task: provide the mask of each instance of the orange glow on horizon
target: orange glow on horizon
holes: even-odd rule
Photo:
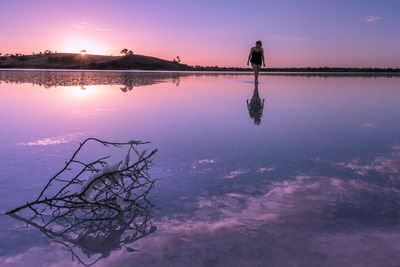
[[[71,53],[79,53],[83,55],[88,54],[107,55],[106,48],[101,44],[88,39],[80,38],[72,38],[64,41],[62,43],[59,50],[60,52]]]

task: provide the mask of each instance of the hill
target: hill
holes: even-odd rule
[[[165,60],[153,57],[140,55],[114,56],[81,54],[65,53],[50,53],[46,54],[24,55],[16,54],[18,55],[4,56],[0,57],[0,68],[33,68],[70,69],[131,69],[154,70],[190,70],[192,67],[172,61]]]

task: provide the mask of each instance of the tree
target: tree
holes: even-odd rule
[[[126,55],[127,55],[128,51],[129,50],[125,48],[123,49],[122,49],[120,53]]]
[[[173,60],[173,62],[178,63],[182,62],[181,61],[180,57],[178,56],[176,56]]]
[[[128,56],[133,55],[133,51],[131,50],[129,50],[126,55],[130,55]]]
[[[51,54],[51,51],[50,50],[46,50],[45,49],[44,54],[47,55]]]

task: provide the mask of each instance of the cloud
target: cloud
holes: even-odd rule
[[[18,143],[17,145],[22,146],[40,146],[55,145],[68,143],[72,141],[83,134],[84,133],[74,133],[76,134],[72,134],[61,136],[49,137],[35,140],[31,141]]]
[[[92,28],[97,31],[114,31],[114,29],[110,28],[96,27]]]
[[[239,175],[244,174],[249,172],[251,170],[243,169],[239,169],[234,171],[233,171],[229,173],[230,174],[225,176],[222,178],[231,179],[232,179]]]
[[[399,151],[400,149],[400,144],[397,144],[393,146],[393,148],[395,151]]]
[[[215,162],[214,159],[204,159],[202,160],[201,160],[196,161],[200,164],[214,163]]]
[[[362,17],[362,21],[366,22],[367,23],[374,23],[378,22],[378,21],[383,19],[382,17],[378,16],[368,16],[363,18]]]
[[[109,257],[99,261],[95,266],[132,266],[132,261],[138,266],[260,266],[267,261],[270,266],[293,266],[293,262],[300,266],[397,266],[400,261],[398,250],[400,246],[400,234],[398,230],[398,206],[400,202],[400,190],[391,184],[384,186],[379,182],[369,182],[358,179],[343,179],[305,174],[294,176],[295,180],[278,181],[258,186],[259,191],[255,193],[241,193],[233,192],[220,195],[210,195],[198,198],[194,203],[195,211],[188,213],[178,213],[153,220],[158,229],[155,233],[132,244],[135,252],[130,254],[123,248],[113,252]],[[54,245],[37,247],[16,255],[0,257],[0,266],[28,266],[33,262],[45,266],[79,266],[76,262],[72,263],[67,252]],[[352,160],[351,164],[341,163],[334,165],[362,172],[373,170],[387,174],[395,172],[400,173],[399,169],[393,169],[393,160],[400,158],[400,145],[396,144],[389,155],[377,157],[371,161]],[[230,173],[233,175],[247,170],[240,169]]]
[[[373,219],[376,214],[397,213],[396,205],[388,207],[382,205],[387,199],[387,195],[399,193],[394,189],[383,189],[371,184],[354,181],[345,181],[335,178],[314,177],[312,182],[296,181],[287,181],[274,183],[268,192],[259,196],[231,193],[225,195],[199,199],[199,207],[202,211],[196,216],[182,220],[171,218],[165,218],[157,223],[159,233],[137,243],[138,254],[129,254],[123,251],[118,252],[99,264],[103,266],[127,266],[133,261],[142,266],[201,266],[205,265],[220,266],[259,266],[261,262],[267,262],[272,266],[289,266],[294,262],[300,266],[380,265],[385,265],[393,261],[394,256],[398,261],[397,248],[400,243],[396,219],[391,219],[392,227],[388,227],[383,230],[366,230],[365,226],[371,221],[351,215],[358,212]],[[386,250],[390,256],[381,257],[379,254]],[[378,221],[387,219],[391,216],[381,215]],[[340,226],[347,230],[339,231]]]
[[[70,26],[76,29],[81,30],[86,30],[84,29],[99,31],[114,31],[114,29],[113,28],[109,28],[94,24],[83,22],[76,24],[71,24]]]
[[[359,128],[360,127],[366,130],[371,130],[377,128],[377,127],[374,123],[370,123],[369,122],[365,123],[359,124]]]
[[[347,161],[339,162],[335,164],[335,165],[352,171],[358,175],[362,176],[366,176],[372,173],[378,173],[387,177],[395,179],[399,177],[400,171],[400,150],[399,152],[400,146],[396,144],[393,148],[394,151],[385,155],[378,156],[372,159],[368,160],[362,160],[358,158]]]
[[[257,195],[233,193],[199,198],[197,202],[198,212],[191,214],[178,214],[153,221],[159,231],[134,243],[135,253],[129,253],[124,249],[113,252],[109,257],[98,262],[95,266],[132,266],[132,261],[138,266],[260,266],[267,261],[270,266],[293,266],[293,262],[300,266],[392,266],[399,262],[398,247],[400,247],[400,234],[398,230],[398,205],[400,198],[399,190],[392,188],[385,188],[369,183],[353,180],[346,181],[336,178],[310,176],[309,179],[277,182],[271,184],[266,191]],[[34,248],[23,253],[9,257],[0,257],[0,266],[28,266],[33,263],[45,266],[79,266],[76,262],[72,263],[66,252],[58,249],[56,244]]]
[[[80,25],[71,24],[71,28],[72,27],[76,29],[84,29],[87,27]]]
[[[264,168],[260,168],[258,171],[257,169],[257,173],[260,173],[269,172],[275,169],[271,167],[269,168],[267,168],[263,167]]]

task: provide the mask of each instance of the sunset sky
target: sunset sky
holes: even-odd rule
[[[0,0],[0,52],[29,54],[47,49],[60,52],[79,52],[82,48],[93,54],[111,54],[118,55],[120,50],[125,47],[132,50],[137,54],[149,55],[170,60],[179,55],[184,63],[191,65],[245,66],[249,50],[257,39],[263,40],[267,64],[271,67],[335,66],[352,67],[400,67],[400,0],[286,0],[253,0],[245,1],[223,0],[139,0],[8,0]]]

